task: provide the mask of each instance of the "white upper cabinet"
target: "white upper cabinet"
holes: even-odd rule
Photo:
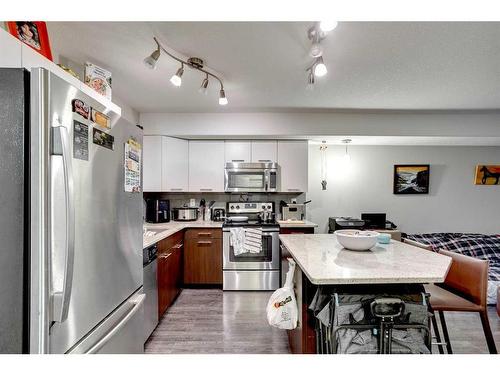
[[[281,168],[281,192],[306,192],[308,185],[308,141],[278,141],[278,162]]]
[[[0,28],[0,67],[5,68],[20,68],[22,65],[21,51],[22,45],[17,39],[10,34],[4,30]]]
[[[251,162],[251,141],[224,141],[225,153],[225,162]]]
[[[277,141],[251,141],[251,162],[277,162],[278,159],[277,154]]]
[[[225,160],[224,141],[189,141],[189,191],[194,192],[224,192],[224,164]]]
[[[143,191],[148,192],[158,192],[162,191],[162,153],[162,136],[143,136]]]
[[[161,172],[162,178],[162,191],[175,192],[188,192],[189,151],[188,141],[176,138],[168,137],[162,137],[162,168]]]

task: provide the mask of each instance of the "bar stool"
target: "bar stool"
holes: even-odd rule
[[[426,292],[430,294],[430,300],[431,310],[439,313],[443,334],[446,344],[448,354],[452,354],[451,344],[443,312],[447,311],[479,313],[488,348],[491,354],[496,354],[497,351],[489,322],[487,311],[487,292],[488,270],[488,261],[467,256],[441,249],[438,253],[451,257],[452,261],[450,268],[444,283],[438,285],[434,284],[425,285]],[[440,339],[437,327],[437,323],[435,323],[435,329],[438,340]],[[440,354],[443,350],[440,346]]]

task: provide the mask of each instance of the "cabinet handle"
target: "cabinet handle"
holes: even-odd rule
[[[212,241],[199,241],[196,243],[200,245],[203,244],[212,244]]]
[[[176,245],[172,248],[175,249],[179,249],[183,248],[183,243],[180,243]]]
[[[170,191],[183,191],[183,188],[171,188]]]
[[[214,189],[210,188],[204,188],[200,189],[200,191],[211,191]]]
[[[163,259],[166,259],[173,253],[170,253],[165,255],[161,255],[157,258]]]
[[[271,162],[271,160],[267,159],[260,159],[257,161],[262,162]]]
[[[296,188],[289,188],[286,190],[291,191],[302,191],[300,189]]]
[[[210,232],[200,232],[199,231],[198,236],[210,236],[213,234]]]

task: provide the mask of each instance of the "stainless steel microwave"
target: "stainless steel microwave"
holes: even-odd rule
[[[233,162],[228,162],[225,166],[225,192],[277,192],[279,188],[279,177],[280,179],[279,166],[277,163],[255,163]]]

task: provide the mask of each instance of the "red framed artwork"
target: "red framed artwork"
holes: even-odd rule
[[[46,23],[42,21],[8,21],[6,23],[9,33],[47,58],[52,61],[52,57],[48,35],[47,30]]]

